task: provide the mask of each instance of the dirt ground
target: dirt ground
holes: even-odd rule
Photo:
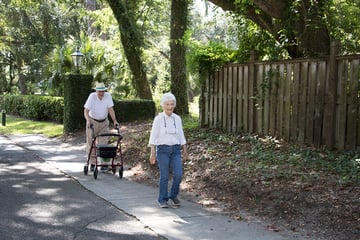
[[[184,176],[181,186],[181,198],[201,204],[207,207],[217,207],[228,213],[231,217],[237,220],[251,221],[260,220],[266,222],[269,231],[279,231],[294,232],[303,239],[330,240],[360,240],[360,184],[339,184],[336,175],[328,172],[314,171],[305,172],[289,171],[289,176],[271,174],[281,167],[290,168],[292,166],[280,166],[275,164],[265,171],[269,173],[264,175],[264,171],[253,171],[249,169],[258,167],[251,158],[247,158],[245,152],[251,151],[252,143],[241,138],[236,141],[227,141],[227,139],[215,138],[205,144],[202,137],[211,130],[205,129],[197,129],[186,133],[188,144],[189,159],[184,162]],[[122,145],[125,169],[130,175],[129,179],[134,181],[157,186],[158,172],[157,166],[148,164],[149,153],[148,140],[151,128],[151,121],[123,124],[120,129],[123,136]],[[83,133],[78,133],[65,139],[75,144],[82,144],[85,138]],[[282,147],[277,150],[282,152]]]

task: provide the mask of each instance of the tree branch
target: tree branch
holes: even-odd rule
[[[285,17],[284,14],[286,8],[286,4],[284,0],[252,0],[255,5],[264,12],[268,15],[274,18],[282,19]]]

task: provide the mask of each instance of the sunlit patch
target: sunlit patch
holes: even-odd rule
[[[357,168],[360,168],[360,158],[356,159],[355,158],[355,162],[357,166]]]
[[[56,188],[57,189],[53,188],[45,188],[43,189],[39,189],[35,191],[37,194],[47,196],[52,196],[56,194],[60,189]]]
[[[56,182],[60,182],[69,181],[69,179],[65,178],[62,176],[63,177],[53,178],[46,178],[46,181]]]
[[[56,226],[64,225],[55,219],[62,215],[60,215],[63,211],[63,209],[59,206],[55,204],[46,204],[48,205],[40,204],[25,204],[18,212],[17,210],[17,215],[20,217],[26,218],[34,222],[41,223],[47,223],[51,222],[52,225]]]

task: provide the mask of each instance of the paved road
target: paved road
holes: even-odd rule
[[[16,145],[4,136],[0,136],[0,235],[0,239],[10,240],[15,239],[25,240],[30,239],[38,240],[49,239],[55,240],[62,239],[110,240],[114,239],[139,240],[163,239],[135,218],[124,213],[108,202],[87,190],[72,178],[68,177],[53,166],[38,158],[32,151]]]

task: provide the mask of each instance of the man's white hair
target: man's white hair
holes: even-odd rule
[[[172,93],[168,92],[169,93],[165,93],[162,97],[162,98],[160,102],[161,107],[163,107],[165,102],[169,100],[172,100],[174,103],[174,107],[176,107],[176,98]]]

